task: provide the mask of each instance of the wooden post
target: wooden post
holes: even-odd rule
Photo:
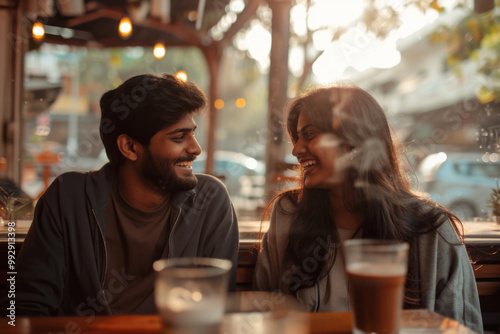
[[[15,53],[11,50],[15,47],[12,38],[15,34],[13,31],[13,19],[15,11],[14,7],[10,8],[0,8],[0,74],[2,77],[0,80],[0,138],[1,142],[0,149],[0,156],[7,157],[7,135],[6,131],[12,108],[13,97],[13,86],[11,83],[13,79],[12,62],[12,58]]]
[[[286,135],[282,124],[285,118],[285,109],[287,102],[288,80],[288,58],[290,29],[289,31],[290,20],[291,0],[267,0],[272,11],[272,41],[270,61],[269,82],[268,111],[268,128],[266,148],[266,176],[265,197],[266,203],[270,200],[278,189],[278,185],[273,181],[273,177],[278,170],[278,165],[284,161],[284,136]]]
[[[205,170],[206,174],[214,174],[214,154],[216,147],[216,143],[215,138],[217,126],[217,110],[214,103],[218,96],[218,86],[219,68],[221,56],[220,55],[218,45],[214,43],[206,48],[202,49],[204,55],[208,66],[210,80],[208,102],[209,106],[208,111],[207,138],[206,157],[207,155]]]
[[[226,32],[220,41],[211,40],[211,44],[206,46],[200,41],[199,46],[205,57],[209,71],[210,78],[209,97],[208,95],[209,105],[208,116],[206,156],[207,155],[205,172],[212,175],[214,171],[214,153],[216,149],[216,142],[217,116],[218,111],[215,107],[214,101],[218,98],[219,91],[218,87],[219,77],[219,70],[222,57],[225,48],[231,44],[232,39],[236,34],[255,14],[259,5],[260,0],[249,0],[246,5],[244,10],[239,14],[237,19]]]
[[[0,156],[6,157],[7,163],[7,176],[19,185],[21,180],[23,124],[22,119],[22,103],[23,81],[24,53],[29,38],[23,18],[23,1],[2,1],[0,8],[0,72],[2,77],[0,84],[0,137],[1,135]]]

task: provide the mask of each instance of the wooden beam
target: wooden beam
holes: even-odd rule
[[[13,61],[14,77],[13,111],[11,127],[13,134],[11,161],[8,166],[10,172],[12,170],[12,178],[19,186],[21,183],[22,172],[23,164],[23,153],[24,124],[23,107],[24,103],[23,99],[24,71],[24,63],[25,53],[28,48],[28,44],[29,40],[25,38],[18,38],[15,42],[15,49],[10,52],[14,52]],[[17,9],[15,25],[15,31],[17,36],[25,36],[29,28],[24,20],[24,3],[19,2]]]
[[[219,95],[218,88],[220,63],[223,55],[224,48],[231,44],[231,41],[234,36],[255,14],[261,0],[250,0],[243,11],[239,14],[237,19],[219,42],[213,40],[208,36],[203,39],[204,43],[200,47],[205,57],[209,71],[210,77],[210,84],[208,97],[209,103],[207,133],[207,142],[206,149],[207,157],[205,171],[208,174],[213,174],[214,170],[214,153],[216,149],[216,144],[215,135],[217,128],[217,110],[214,104]],[[205,42],[210,40],[210,43]]]
[[[206,60],[209,73],[210,85],[209,83],[208,105],[207,144],[206,148],[207,156],[205,170],[206,174],[214,174],[214,153],[216,149],[215,135],[217,128],[217,110],[214,103],[218,97],[219,91],[218,93],[219,72],[221,57],[221,53],[219,50],[218,45],[214,43],[207,47],[201,48]]]
[[[119,9],[105,8],[96,11],[87,13],[84,15],[66,20],[64,22],[66,27],[71,28],[103,18],[110,18],[119,21],[125,16],[128,16],[125,12]]]
[[[290,20],[291,0],[267,0],[272,11],[272,41],[270,61],[269,82],[268,111],[268,120],[267,124],[268,130],[266,148],[266,172],[265,201],[268,202],[274,195],[278,189],[278,185],[272,182],[273,178],[277,171],[275,166],[284,160],[284,130],[282,125],[284,121],[285,108],[287,103],[288,79],[288,56],[290,33]]]
[[[149,27],[161,31],[171,33],[183,40],[189,45],[195,46],[201,48],[204,46],[202,42],[207,39],[211,40],[211,37],[205,32],[196,30],[194,27],[185,24],[181,22],[172,22],[166,24],[157,19],[148,19],[140,26]]]
[[[185,44],[198,47],[202,47],[202,40],[205,40],[209,36],[205,32],[196,30],[195,28],[182,22],[174,22],[164,23],[157,19],[148,18],[142,22],[133,22],[134,27],[150,28],[158,31],[170,33],[176,36],[187,43]],[[118,22],[127,14],[121,10],[117,9],[106,8],[93,12],[88,13],[80,17],[73,18],[65,21],[64,26],[72,28],[76,27],[80,25],[104,18],[116,20]],[[124,46],[128,45],[125,39],[120,45]],[[138,45],[137,41],[133,42]],[[113,46],[117,46],[115,42]]]

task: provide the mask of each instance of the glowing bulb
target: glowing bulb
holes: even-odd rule
[[[156,59],[162,59],[165,55],[166,52],[165,47],[162,43],[156,43],[154,47],[154,48],[153,52]]]
[[[215,108],[218,109],[222,109],[224,106],[224,101],[221,99],[216,99],[214,103]]]
[[[126,38],[130,36],[132,32],[132,24],[129,18],[127,17],[123,17],[120,22],[119,27],[119,33],[121,37]]]
[[[196,11],[190,11],[188,14],[188,20],[191,21],[196,21],[198,17],[198,12]]]
[[[181,70],[176,73],[176,77],[181,80],[185,82],[187,81],[187,76],[186,72]]]
[[[33,25],[32,30],[32,35],[35,40],[42,40],[45,34],[45,30],[43,24],[39,22],[35,22]]]
[[[246,100],[243,98],[238,98],[236,101],[236,105],[238,108],[242,108],[245,107],[246,103]]]

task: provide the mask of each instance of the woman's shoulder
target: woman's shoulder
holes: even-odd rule
[[[447,214],[448,211],[442,206],[430,200],[417,197],[414,197],[407,199],[405,219],[407,226],[412,229],[416,229],[415,232],[425,230],[429,227],[435,228],[450,217]]]
[[[275,233],[281,235],[287,235],[291,225],[297,209],[297,205],[291,193],[287,191],[275,197],[271,203],[272,207],[271,211],[269,233]]]
[[[292,214],[296,212],[297,206],[297,201],[298,203],[296,191],[292,190],[289,190],[282,193],[275,198],[273,204],[273,210],[278,210],[282,213]]]
[[[460,235],[462,234],[460,221],[454,221],[452,217],[446,209],[440,205],[430,201],[420,200],[415,207],[415,214],[406,222],[412,231],[418,234],[420,239],[436,239],[444,241],[451,244],[461,243]]]

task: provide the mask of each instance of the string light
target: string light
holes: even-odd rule
[[[153,53],[156,59],[162,59],[165,55],[166,52],[165,47],[163,43],[156,43],[154,47]]]
[[[224,101],[221,99],[216,99],[214,103],[215,108],[218,109],[222,109],[224,106]]]
[[[36,22],[33,24],[32,31],[32,35],[35,40],[39,41],[43,39],[45,34],[45,30],[43,24],[40,22]]]
[[[246,100],[243,98],[238,98],[236,101],[236,106],[239,108],[244,108],[246,104]]]
[[[181,70],[176,73],[176,77],[185,82],[187,81],[187,76],[186,72]]]
[[[133,28],[130,20],[128,17],[124,17],[120,20],[119,29],[119,33],[122,38],[129,38],[132,33]]]

